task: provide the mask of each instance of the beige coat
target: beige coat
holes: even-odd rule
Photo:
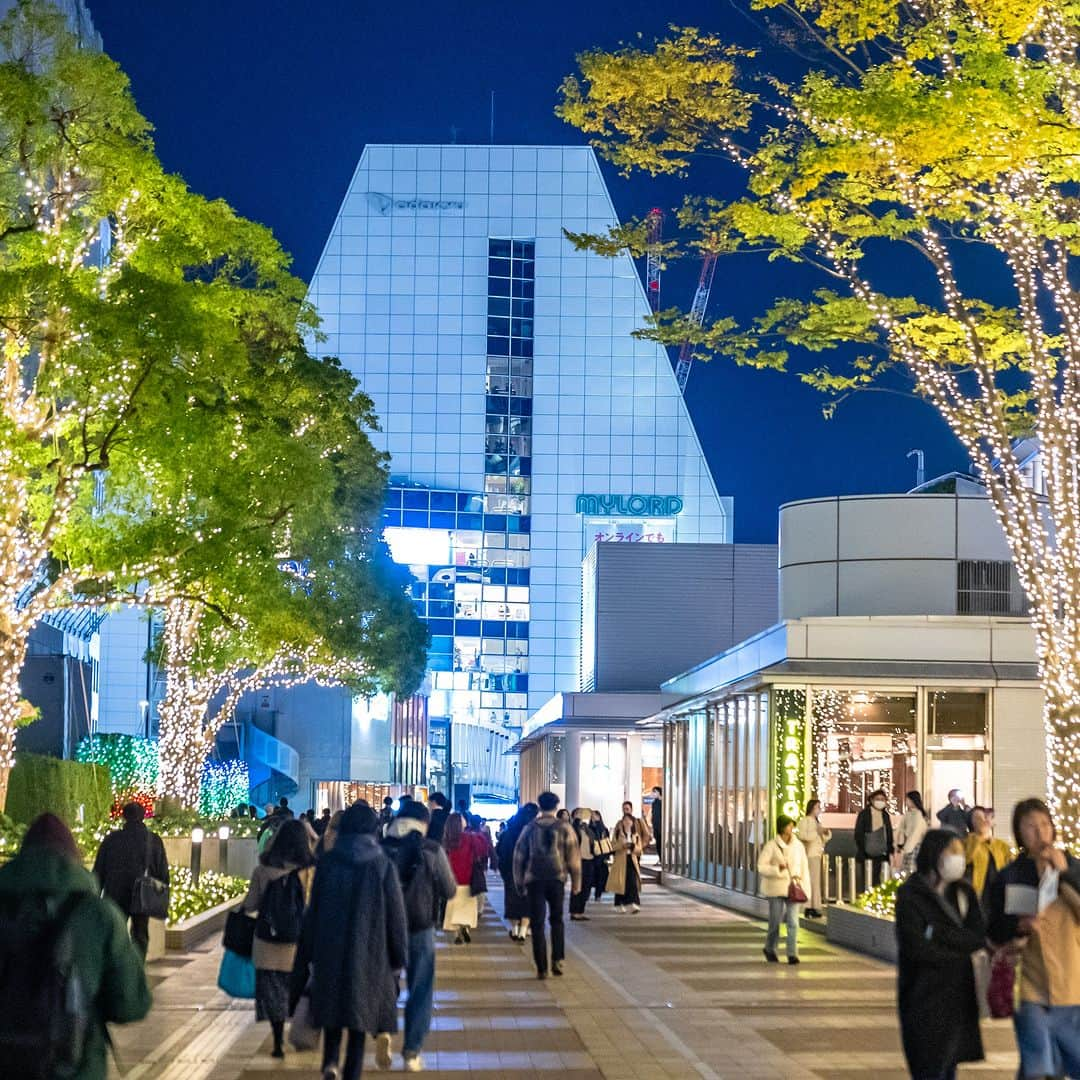
[[[269,971],[292,972],[297,945],[264,941],[256,937],[253,944],[252,960],[255,968]],[[241,908],[249,914],[256,914],[264,892],[271,882],[291,872],[296,867],[276,868],[260,864],[255,867],[248,890]],[[314,872],[314,868],[307,868],[300,871],[299,876],[306,903],[309,899]]]
[[[1020,967],[1020,1000],[1056,1006],[1080,1006],[1080,898],[1066,882],[1060,885],[1058,898],[1039,915],[1036,922],[1038,932],[1031,935],[1022,956]]]
[[[757,869],[761,882],[761,891],[764,896],[770,898],[786,897],[792,880],[797,880],[805,889],[809,882],[809,867],[804,846],[798,837],[793,835],[790,843],[785,844],[779,836],[774,837],[764,846],[759,857]]]
[[[813,858],[823,856],[826,845],[832,836],[832,830],[821,825],[816,818],[807,816],[800,820],[797,827],[797,833],[804,846],[807,858]]]
[[[632,859],[640,878],[640,858],[648,841],[649,830],[640,819],[636,818],[628,836],[633,842],[633,847],[628,847],[626,841],[627,835],[623,830],[622,819],[611,830],[611,839],[613,846],[613,859],[610,869],[606,887],[607,891],[619,896],[625,892],[626,884],[628,859]]]

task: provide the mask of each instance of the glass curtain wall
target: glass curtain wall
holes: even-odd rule
[[[765,693],[734,695],[664,725],[664,758],[668,787],[665,868],[679,875],[749,893],[757,892],[756,862],[761,847],[769,836],[770,746],[769,694]]]

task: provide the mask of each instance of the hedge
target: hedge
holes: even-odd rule
[[[27,753],[19,753],[10,774],[5,813],[16,822],[30,823],[42,812],[50,811],[72,826],[78,821],[78,810],[82,805],[84,820],[88,822],[108,817],[112,801],[111,781],[108,767]]]

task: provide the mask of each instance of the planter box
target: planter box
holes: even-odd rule
[[[826,937],[829,941],[895,964],[897,957],[897,950],[894,920],[881,917],[844,905],[831,905],[828,909]]]
[[[165,947],[171,950],[188,951],[195,945],[216,934],[220,934],[223,930],[227,914],[230,910],[239,906],[243,897],[237,897],[176,924],[165,926]]]
[[[257,862],[257,843],[255,838],[234,838],[227,841],[227,874],[249,879]],[[191,859],[191,837],[163,837],[168,862],[171,865],[189,867]],[[220,849],[222,845],[215,834],[205,839],[202,845],[201,870],[223,871]]]

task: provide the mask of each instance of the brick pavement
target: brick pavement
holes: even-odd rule
[[[669,1077],[888,1080],[905,1076],[894,1008],[894,971],[890,966],[835,948],[816,935],[803,931],[800,966],[766,965],[761,954],[764,935],[762,924],[649,885],[640,915],[616,915],[609,901],[589,907],[590,922],[568,924],[568,957],[564,979],[535,980],[528,947],[512,943],[490,905],[471,946],[455,947],[439,935],[435,1022],[425,1053],[428,1075],[447,1080],[601,1080],[662,1080]],[[127,1080],[303,1080],[319,1076],[317,1055],[290,1052],[283,1063],[270,1058],[269,1025],[254,1023],[253,1004],[228,1000],[215,986],[219,949],[212,945],[150,965],[156,1005],[147,1021],[115,1030],[120,1067],[110,1072]],[[1010,1024],[999,1022],[985,1026],[987,1062],[960,1068],[961,1077],[1001,1080],[1015,1076],[1016,1060]],[[364,1074],[376,1071],[369,1052]]]

